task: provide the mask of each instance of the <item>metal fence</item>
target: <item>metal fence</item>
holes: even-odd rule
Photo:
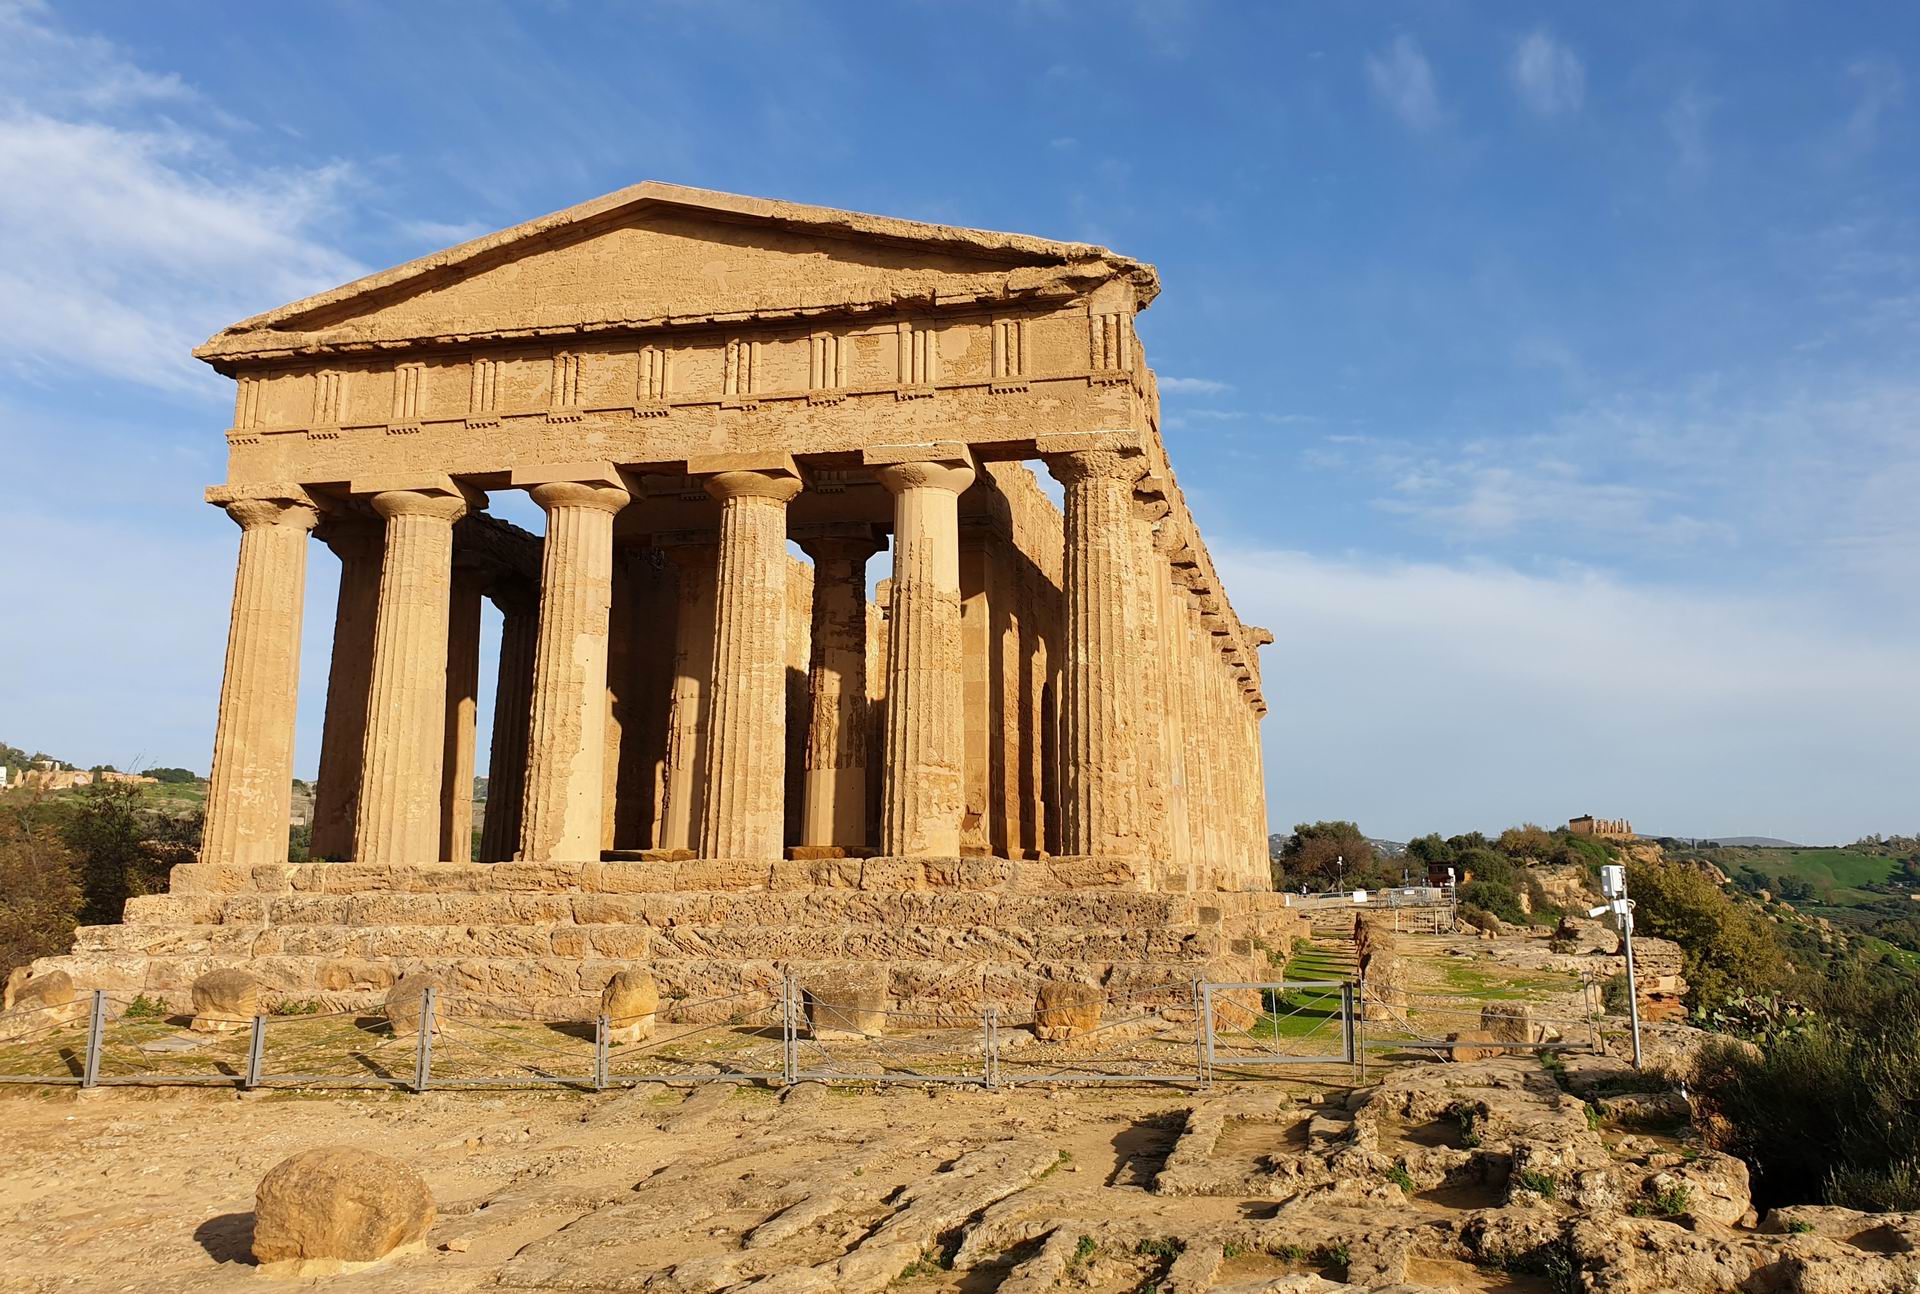
[[[255,1016],[207,1033],[185,1030],[144,1003],[97,992],[79,1002],[12,1013],[0,1045],[0,1082],[77,1085],[221,1085],[240,1088],[390,1088],[421,1092],[439,1088],[557,1086],[596,1091],[645,1083],[721,1081],[958,1084],[997,1088],[1027,1084],[1114,1083],[1208,1084],[1218,1075],[1253,1077],[1291,1066],[1360,1066],[1367,1052],[1438,1052],[1459,1045],[1448,1034],[1476,1035],[1497,1014],[1525,1015],[1518,1040],[1468,1041],[1463,1045],[1534,1051],[1597,1044],[1597,994],[1586,984],[1583,1015],[1541,1016],[1521,1002],[1462,1002],[1444,995],[1379,992],[1339,979],[1161,985],[1098,994],[1098,1018],[1077,1021],[990,1006],[973,1012],[851,1005],[810,999],[795,979],[710,997],[661,1000],[642,1038],[633,1021],[522,1018],[436,987],[395,1019],[385,1009]]]

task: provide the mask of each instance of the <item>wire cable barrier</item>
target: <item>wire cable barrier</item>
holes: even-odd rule
[[[0,1082],[79,1085],[207,1085],[322,1088],[561,1087],[594,1091],[649,1082],[721,1081],[963,1084],[993,1088],[1026,1084],[1115,1083],[1208,1084],[1221,1072],[1247,1077],[1289,1065],[1361,1065],[1367,1052],[1434,1053],[1463,1046],[1534,1050],[1599,1046],[1600,997],[1592,977],[1582,977],[1574,1006],[1566,993],[1539,995],[1561,1004],[1543,1014],[1511,988],[1448,995],[1332,979],[1156,984],[1087,992],[1058,1006],[917,1009],[811,990],[789,977],[731,993],[661,1000],[650,1015],[556,1020],[514,1013],[449,991],[428,987],[415,1007],[267,1015],[192,1023],[147,1001],[97,991],[74,1002],[16,1010],[0,1017]]]

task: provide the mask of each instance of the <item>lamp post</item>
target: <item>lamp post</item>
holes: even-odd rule
[[[1621,933],[1627,973],[1634,1068],[1639,1069],[1642,1063],[1642,1049],[1635,965],[1632,944],[1633,916],[1633,902],[1627,895],[1624,865],[1608,864],[1601,868],[1601,884],[1603,895],[1609,902],[1589,911],[1590,918],[1612,913]]]

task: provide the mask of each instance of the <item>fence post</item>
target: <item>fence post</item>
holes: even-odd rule
[[[783,1003],[783,1032],[782,1061],[783,1083],[788,1086],[796,1083],[798,1071],[797,1048],[798,1021],[796,980],[789,974],[783,977],[782,985]]]
[[[1346,1053],[1344,1059],[1350,1064],[1355,1063],[1357,1052],[1357,1041],[1353,984],[1348,982],[1341,985],[1343,1046]]]
[[[253,1017],[246,1074],[243,1083],[243,1088],[252,1089],[260,1085],[263,1069],[266,1016],[257,1014]]]
[[[1204,1088],[1212,1086],[1213,1038],[1211,991],[1200,979],[1193,980],[1193,1002],[1196,1027],[1196,1079]]]
[[[608,1044],[609,1018],[603,1013],[595,1018],[594,1089],[597,1092],[604,1091],[607,1085],[608,1059]]]
[[[429,1089],[432,1041],[434,1024],[435,988],[429,984],[422,993],[413,1091],[421,1094]]]
[[[1363,978],[1348,985],[1348,1016],[1354,1039],[1354,1059],[1358,1083],[1364,1084],[1366,1076],[1365,1041],[1364,1032],[1366,993],[1365,982]]]
[[[991,1090],[998,1086],[997,1006],[988,1005],[983,1012],[983,1075],[985,1088]]]
[[[106,996],[103,989],[92,991],[87,1046],[83,1070],[82,1085],[85,1089],[97,1086],[104,1032]]]

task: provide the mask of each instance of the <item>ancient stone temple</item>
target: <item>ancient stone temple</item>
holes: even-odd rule
[[[477,993],[561,1000],[597,992],[611,962],[642,957],[671,982],[686,963],[886,962],[906,993],[915,974],[993,979],[1064,970],[1094,978],[1245,953],[1268,881],[1258,648],[1272,637],[1235,615],[1179,489],[1160,433],[1156,384],[1133,326],[1160,286],[1151,267],[1099,248],[644,183],[240,322],[195,352],[237,385],[227,481],[206,493],[239,527],[239,554],[201,863],[178,870],[170,894],[133,901],[124,926],[85,931],[66,967],[93,981],[176,994],[196,971],[244,958],[271,981],[344,995],[376,991],[402,962],[431,963]],[[286,864],[304,572],[317,542],[340,563],[311,853],[338,863]],[[489,497],[521,490],[546,514],[543,538],[488,516]],[[479,678],[483,598],[501,617],[497,678]],[[469,791],[483,738],[490,782],[477,856]],[[475,731],[480,688],[493,689],[491,732]]]

